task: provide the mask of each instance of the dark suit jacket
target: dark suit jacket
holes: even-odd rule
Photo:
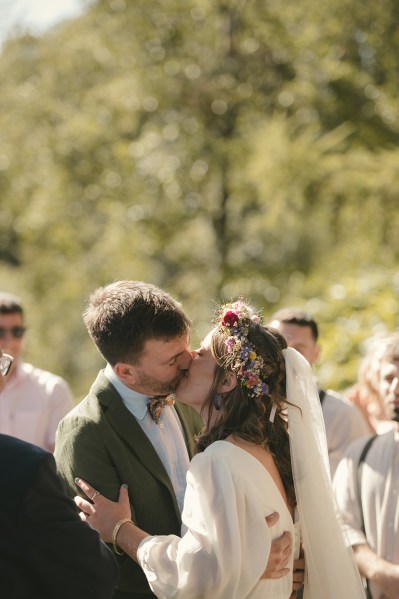
[[[150,534],[180,534],[181,518],[174,491],[170,480],[156,451],[136,420],[124,405],[119,394],[101,371],[92,387],[88,396],[61,421],[57,433],[55,454],[59,473],[69,487],[72,496],[82,492],[74,483],[75,477],[83,478],[104,495],[114,501],[118,499],[121,483],[127,483],[132,511],[132,517],[138,526]],[[120,576],[117,588],[135,597],[152,595],[142,570],[132,559],[125,557],[119,558]],[[191,458],[194,450],[194,436],[203,426],[201,419],[193,409],[177,402],[175,407],[180,418]]]
[[[101,540],[96,532],[80,520],[75,504],[67,496],[57,475],[53,456],[40,448],[15,438],[0,434],[0,454],[1,458],[0,479],[0,595],[6,599],[86,599],[90,597],[109,599],[112,595],[118,572],[117,564],[111,552]]]

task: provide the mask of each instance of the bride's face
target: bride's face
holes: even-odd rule
[[[214,380],[216,362],[211,353],[210,344],[212,332],[210,332],[201,344],[201,347],[192,353],[193,358],[189,369],[186,374],[181,380],[176,390],[175,394],[178,400],[190,405],[199,412],[200,412],[210,390]]]

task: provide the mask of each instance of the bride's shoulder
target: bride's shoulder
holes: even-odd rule
[[[206,477],[204,478],[214,477],[219,478],[224,476],[232,470],[232,463],[234,463],[234,456],[230,452],[235,450],[232,445],[222,441],[215,441],[202,452],[195,455],[191,461],[188,474],[188,480],[190,477],[199,478]]]
[[[212,443],[202,452],[195,455],[190,464],[207,463],[213,461],[218,461],[226,459],[232,454],[235,450],[232,444],[224,440],[219,440]]]

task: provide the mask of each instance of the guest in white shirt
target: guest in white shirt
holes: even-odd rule
[[[374,383],[385,412],[384,417],[393,423],[395,429],[376,436],[365,455],[363,465],[359,471],[359,460],[369,438],[355,441],[349,448],[346,455],[338,466],[334,480],[334,488],[336,497],[360,572],[369,582],[369,589],[372,599],[396,599],[399,595],[399,398],[399,332],[390,337],[390,343],[386,343],[386,339],[380,340],[384,351],[380,355],[378,378]]]
[[[326,432],[331,478],[333,478],[338,463],[345,454],[346,449],[353,440],[368,435],[369,431],[367,422],[358,408],[342,396],[330,389],[326,390],[319,388],[319,395],[322,407],[323,416]],[[312,367],[316,365],[320,354],[321,348],[318,342],[319,332],[318,325],[313,316],[302,310],[295,308],[285,308],[278,311],[272,316],[269,324],[282,332],[287,340],[288,346],[297,350],[306,358]]]
[[[75,405],[72,395],[67,383],[61,377],[23,362],[22,357],[26,328],[24,322],[24,313],[21,301],[18,297],[6,292],[0,292],[0,342],[4,352],[11,355],[14,359],[3,390],[0,403],[0,432],[21,439],[39,446],[53,453],[55,442],[55,434],[59,422]]]

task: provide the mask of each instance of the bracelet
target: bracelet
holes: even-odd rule
[[[119,531],[123,524],[130,522],[134,524],[130,518],[126,518],[117,522],[117,523],[114,528],[112,535],[112,543],[114,552],[118,555],[123,555],[124,553],[123,551],[119,551],[116,542],[117,536]]]

